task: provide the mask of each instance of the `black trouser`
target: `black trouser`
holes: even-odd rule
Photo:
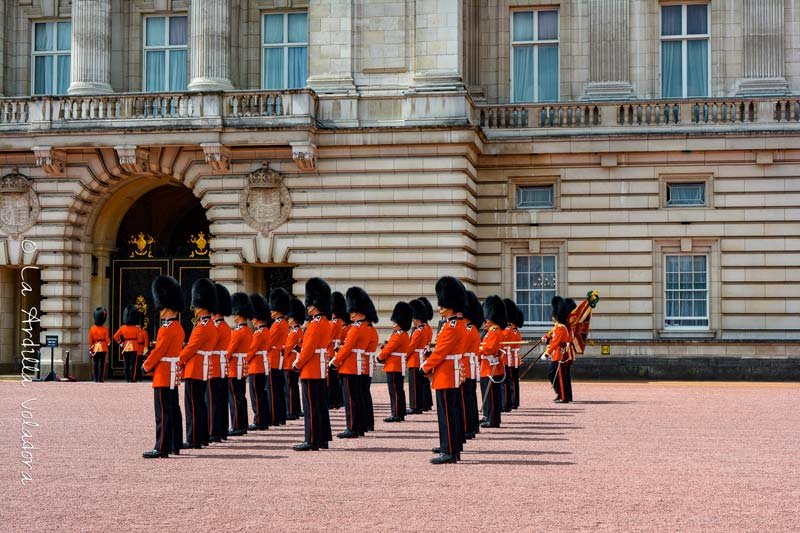
[[[422,411],[429,411],[433,408],[431,384],[429,378],[424,376],[420,376],[420,380],[422,391]]]
[[[106,352],[95,352],[92,357],[93,381],[96,382],[104,382],[105,366]]]
[[[461,389],[463,398],[462,405],[464,412],[464,428],[465,433],[479,433],[479,418],[477,398],[477,381],[474,379],[466,379],[462,385]]]
[[[482,396],[484,399],[482,408],[484,418],[491,426],[499,426],[501,422],[501,406],[502,399],[501,388],[501,384],[492,382],[489,377],[482,377],[480,381]],[[495,378],[496,381],[503,378]]]
[[[566,362],[559,364],[559,361],[552,361],[548,368],[548,378],[558,398],[566,402],[572,402],[571,372],[571,362]]]
[[[209,421],[210,435],[226,439],[229,425],[228,412],[228,396],[226,378],[209,378],[206,394],[207,403],[209,412]]]
[[[156,426],[156,441],[154,449],[164,453],[173,453],[182,448],[182,436],[179,417],[180,412],[178,394],[178,389],[171,389],[168,387],[158,387],[153,389],[154,395],[155,416]]]
[[[511,369],[509,366],[505,366],[505,372],[506,378],[502,385],[502,410],[505,412],[509,412],[512,410],[514,390],[513,386],[513,382],[511,378]]]
[[[135,382],[136,378],[136,371],[135,369],[136,365],[137,353],[134,351],[129,351],[122,354],[124,363],[124,373],[126,382]]]
[[[301,410],[301,401],[299,387],[299,373],[289,370],[285,370],[286,379],[285,394],[287,410],[287,417],[299,417]]]
[[[345,409],[346,429],[353,432],[360,433],[364,433],[366,426],[364,422],[364,410],[362,397],[361,376],[350,374],[341,374],[340,378],[342,382],[344,398],[343,400]]]
[[[520,369],[512,367],[511,372],[513,391],[513,395],[512,408],[515,409],[519,408],[520,402]]]
[[[337,409],[342,407],[343,403],[342,389],[337,369],[329,368],[327,385],[328,395],[327,401],[330,409]]]
[[[571,368],[574,361],[569,361],[562,364],[562,370],[564,374],[564,389],[565,393],[564,400],[569,402],[573,402],[572,389]]]
[[[371,393],[371,389],[372,377],[368,375],[361,375],[361,387],[363,418],[366,430],[364,431],[374,431],[374,410],[373,401]]]
[[[283,369],[270,369],[270,373],[268,381],[268,391],[270,406],[271,419],[273,425],[286,425],[286,406],[285,387],[286,379]]]
[[[391,414],[401,420],[405,420],[406,408],[406,399],[404,385],[404,375],[400,372],[386,372],[387,382],[391,408]]]
[[[327,443],[330,439],[330,421],[325,394],[325,379],[300,379],[302,390],[302,401],[304,414],[305,434],[305,441],[310,444],[319,446]]]
[[[206,406],[205,392],[208,384],[202,380],[194,379],[184,379],[185,386],[184,406],[187,413],[186,420],[186,432],[187,442],[193,446],[208,443],[209,436],[208,421],[208,414]]]
[[[423,399],[423,387],[422,376],[419,371],[419,367],[408,367],[409,406],[411,410],[422,410],[424,402]]]
[[[248,420],[247,401],[245,392],[246,390],[246,379],[229,378],[228,383],[228,399],[231,425],[234,430],[242,430],[246,431],[248,428]]]
[[[266,428],[270,426],[272,422],[271,417],[270,407],[266,390],[267,376],[264,374],[249,374],[249,384],[251,404],[254,412],[254,425],[260,428]]]
[[[442,389],[436,390],[438,424],[439,428],[440,449],[446,454],[456,454],[461,452],[463,448],[463,417],[461,411],[461,394],[458,388],[451,389]]]

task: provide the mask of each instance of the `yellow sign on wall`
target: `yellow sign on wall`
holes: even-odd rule
[[[601,345],[601,355],[609,355],[611,354],[611,350],[610,345]]]

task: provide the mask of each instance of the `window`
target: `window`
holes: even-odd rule
[[[144,91],[149,92],[182,91],[187,88],[188,21],[186,16],[160,16],[145,18],[144,77]]]
[[[526,323],[547,324],[552,323],[551,300],[556,294],[556,255],[520,255],[515,257],[515,288],[516,302],[525,315]]]
[[[553,208],[553,185],[546,186],[519,186],[517,189],[517,196],[516,207],[520,209]]]
[[[709,88],[709,4],[681,4],[679,5],[665,5],[661,7],[661,64],[662,98],[676,98],[702,96],[708,96]]]
[[[307,61],[308,39],[307,13],[301,12],[293,13],[265,14],[263,18],[262,71],[262,89],[289,89],[305,87],[307,78]]]
[[[665,328],[708,328],[709,324],[708,311],[708,290],[707,255],[666,255],[665,260]]]
[[[558,37],[559,27],[558,10],[542,10],[538,11],[516,11],[512,13],[512,102],[557,101],[559,97],[559,44]]]
[[[668,183],[666,194],[666,207],[705,206],[705,183]]]
[[[35,23],[33,28],[34,36],[34,42],[32,55],[33,67],[33,95],[66,94],[71,81],[71,21],[55,21],[49,22]]]

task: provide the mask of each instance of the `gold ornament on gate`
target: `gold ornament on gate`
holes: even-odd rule
[[[135,306],[138,312],[139,312],[144,316],[146,316],[148,309],[148,305],[144,296],[139,294],[136,298]]]
[[[200,231],[195,238],[195,234],[191,234],[188,240],[188,243],[194,245],[195,249],[190,253],[190,257],[192,258],[200,256],[208,256],[209,252],[209,243],[204,232]]]
[[[154,238],[148,234],[139,231],[138,235],[130,237],[127,243],[134,246],[131,251],[130,258],[141,257],[153,258],[152,251],[152,245],[156,242]]]

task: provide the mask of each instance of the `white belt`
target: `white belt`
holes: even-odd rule
[[[407,354],[405,353],[398,353],[394,352],[390,354],[391,356],[400,357],[401,359],[401,363],[402,375],[405,376],[406,374],[406,364]]]
[[[266,351],[258,351],[254,353],[256,354],[254,355],[261,355],[262,357],[263,362],[265,370],[265,375],[269,375],[269,369],[268,352]]]
[[[283,369],[284,365],[284,347],[280,347],[279,358],[279,363],[278,367],[279,369]]]
[[[518,348],[514,350],[515,354],[515,368],[519,368],[520,364],[521,364],[520,353],[520,348],[519,350]]]
[[[499,358],[495,356],[490,355],[485,357],[489,362],[490,366],[495,366],[499,364],[500,363],[500,359]]]
[[[473,353],[466,353],[463,355],[469,359],[470,371],[470,379],[477,379],[475,378],[476,368],[476,363],[475,354]]]
[[[356,355],[357,365],[357,375],[361,375],[362,354],[366,351],[362,349],[356,349],[352,351],[354,351]]]
[[[242,376],[243,364],[243,360],[247,357],[247,353],[233,353],[232,356],[237,358],[237,373],[236,378],[240,380]]]
[[[462,357],[462,354],[454,354],[452,355],[446,355],[445,359],[454,361],[454,372],[456,388],[460,386],[460,361]]]
[[[209,362],[208,359],[214,352],[212,351],[202,351],[198,350],[196,354],[203,356],[203,381],[207,381],[208,379]]]
[[[322,379],[327,379],[327,374],[326,370],[327,366],[326,361],[327,348],[319,348],[315,351],[320,355],[320,373]]]
[[[227,350],[221,350],[216,352],[218,356],[219,354],[220,359],[220,363],[221,377],[224,378],[226,377],[227,367]]]
[[[179,357],[162,357],[160,361],[167,362],[170,364],[170,389],[174,389],[176,381],[177,373],[177,365],[180,359]]]
[[[371,379],[374,375],[375,362],[377,357],[378,352],[372,352],[374,353],[369,353],[369,375]]]

